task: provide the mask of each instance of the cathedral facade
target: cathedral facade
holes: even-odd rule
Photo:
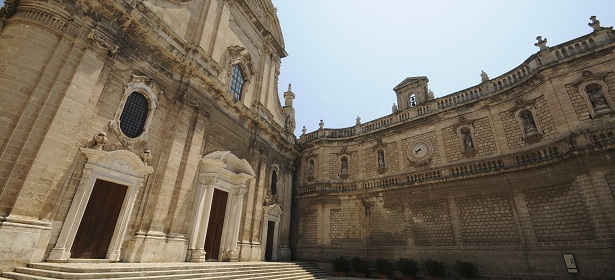
[[[4,271],[33,262],[61,262],[95,259],[111,262],[174,262],[290,260],[289,229],[294,162],[299,153],[294,134],[294,95],[290,89],[284,95],[284,105],[279,100],[277,83],[281,59],[287,55],[275,9],[270,1],[227,0],[73,1],[7,0],[0,11],[0,171],[0,266]]]
[[[327,129],[322,122],[319,130],[301,135],[299,142],[302,148],[294,208],[293,230],[296,234],[292,249],[298,259],[322,261],[336,257],[397,260],[410,257],[421,263],[429,258],[445,262],[449,279],[454,277],[453,265],[459,260],[477,264],[481,278],[492,279],[570,279],[575,275],[580,279],[612,279],[615,275],[615,152],[615,34],[612,28],[605,28],[592,16],[587,35],[549,48],[546,39],[538,37],[535,45],[539,50],[515,68],[493,79],[482,71],[480,84],[436,99],[428,88],[428,77],[409,77],[394,88],[397,98],[391,114],[368,122],[341,129]]]

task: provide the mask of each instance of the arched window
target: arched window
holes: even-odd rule
[[[414,94],[412,94],[408,96],[408,107],[415,107],[416,105],[416,95]]]
[[[277,180],[278,182],[277,175],[277,171],[274,170],[272,173],[271,179],[271,183],[270,190],[272,195],[277,195]]]
[[[125,104],[119,120],[120,122],[120,128],[122,132],[125,135],[130,138],[135,138],[141,135],[144,130],[144,128],[148,115],[149,107],[149,103],[147,98],[143,94],[136,92],[132,92],[128,97]]]
[[[243,86],[245,82],[245,77],[241,68],[238,64],[234,64],[232,67],[232,73],[231,77],[230,90],[233,97],[238,100],[241,100],[242,90],[243,92]]]

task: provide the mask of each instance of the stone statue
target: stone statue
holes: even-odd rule
[[[347,174],[348,172],[348,162],[347,158],[342,158],[341,161],[341,173],[343,174]]]
[[[393,102],[392,109],[392,113],[396,113],[398,112],[398,108],[396,104],[394,103]]]
[[[481,71],[481,75],[480,73],[481,79],[481,81],[484,82],[488,81],[489,79],[488,75],[482,70]]]
[[[469,132],[465,133],[463,133],[463,138],[464,146],[465,150],[473,150],[474,148],[473,141],[471,136]]]
[[[305,135],[306,134],[306,130],[307,131],[305,126],[303,126],[302,131],[302,135]]]
[[[314,175],[314,161],[312,160],[311,159],[308,163],[308,175],[309,177],[313,177]]]
[[[525,113],[527,114],[522,115],[524,129],[526,136],[530,136],[538,133],[534,120],[531,114],[529,113]]]
[[[144,164],[145,165],[147,166],[148,165],[148,161],[153,157],[150,150],[148,149],[144,149],[144,150],[141,154],[141,158]]]
[[[596,17],[597,16],[591,16],[590,19],[592,22],[587,24],[595,30],[593,31],[599,30],[601,28],[599,19],[598,21]]]
[[[108,140],[105,132],[100,132],[94,137],[95,143],[95,144],[92,148],[100,150],[104,149],[103,148],[103,146]]]
[[[609,106],[605,99],[604,95],[601,92],[600,88],[595,89],[588,92],[588,96],[590,100],[595,111],[599,111],[604,109],[609,108]]]
[[[361,124],[361,120],[360,116],[357,115],[356,121],[356,125],[360,125]]]
[[[378,154],[378,166],[379,168],[383,168],[385,167],[384,154],[382,151],[379,151]]]
[[[547,41],[547,38],[542,39],[542,36],[538,36],[536,37],[537,43],[533,44],[541,49],[540,50],[540,51],[548,49],[548,46],[546,45]]]
[[[319,125],[319,129],[323,129],[324,127],[324,123],[322,119],[321,118]]]

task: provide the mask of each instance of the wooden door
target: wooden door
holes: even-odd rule
[[[267,261],[271,261],[272,259],[273,245],[274,238],[275,222],[271,221],[268,221],[267,232],[267,236],[265,254],[265,260]]]
[[[93,189],[78,230],[72,248],[71,258],[105,259],[109,245],[114,232],[116,223],[120,213],[127,189],[125,186],[101,180],[97,180]]]
[[[220,251],[220,247],[224,220],[225,216],[228,193],[217,189],[215,189],[212,201],[211,209],[204,248],[206,255],[206,259],[218,259]]]

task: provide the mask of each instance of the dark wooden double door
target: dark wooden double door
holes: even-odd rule
[[[206,259],[217,259],[219,258],[221,243],[224,222],[228,197],[228,193],[215,188],[214,192],[210,213],[204,249],[206,253]]]
[[[127,186],[117,184],[101,180],[97,180],[94,186],[74,241],[71,252],[71,258],[105,259],[108,250],[122,206],[127,190]]]

